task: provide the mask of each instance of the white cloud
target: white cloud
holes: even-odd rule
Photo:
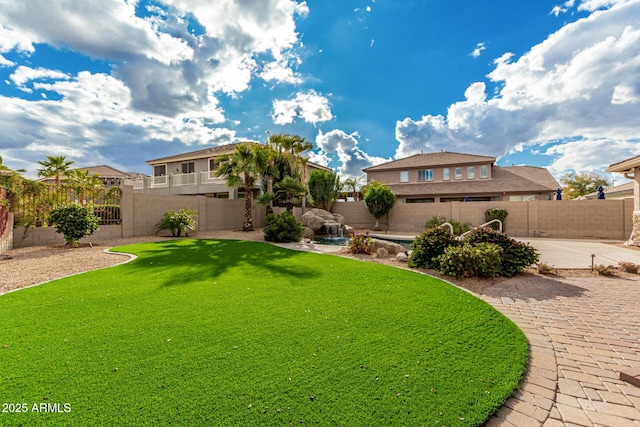
[[[604,138],[597,139],[584,139],[562,143],[562,144],[550,146],[543,153],[554,158],[548,169],[555,176],[563,176],[571,171],[602,172],[612,163],[614,163],[613,159],[626,159],[640,154],[639,146],[637,142],[627,141],[617,141]]]
[[[12,82],[21,90],[31,93],[33,90],[25,85],[35,80],[48,79],[58,80],[63,79],[68,80],[69,76],[61,71],[44,69],[40,67],[36,69],[24,66],[19,66],[9,77]]]
[[[328,154],[336,153],[340,164],[338,168],[338,172],[343,178],[360,176],[363,174],[362,169],[367,167],[386,162],[391,160],[385,158],[370,156],[359,147],[359,141],[360,135],[356,132],[350,134],[338,129],[325,133],[320,130],[316,137],[316,144],[321,150],[317,156],[321,159],[328,159]]]
[[[476,47],[471,54],[472,57],[476,58],[480,56],[482,52],[482,51],[486,50],[486,46],[484,42],[480,42],[482,43],[477,43]]]
[[[607,11],[599,9],[609,3],[581,2],[581,8],[598,9],[585,18],[566,25],[519,58],[507,52],[495,61],[495,68],[488,76],[498,87],[498,93],[487,100],[485,83],[477,82],[469,86],[465,93],[466,100],[452,104],[445,116],[426,115],[418,120],[407,118],[396,123],[396,137],[399,142],[396,158],[425,150],[455,150],[482,154],[499,155],[518,146],[533,146],[559,140],[572,141],[565,146],[558,144],[546,154],[554,155],[553,170],[560,170],[573,163],[577,167],[613,162],[619,157],[609,157],[610,151],[604,148],[606,144],[628,148],[635,147],[635,155],[640,153],[638,112],[640,92],[640,1],[619,1]],[[575,147],[598,147],[581,151]]]
[[[329,100],[325,97],[312,90],[305,93],[297,93],[293,99],[287,100],[274,100],[271,116],[275,124],[283,125],[293,123],[296,117],[302,118],[305,122],[315,124],[333,119],[329,104]]]

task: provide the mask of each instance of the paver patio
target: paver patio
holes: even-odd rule
[[[593,279],[576,279],[532,276],[514,278],[500,283],[486,290],[483,298],[516,323],[526,335],[530,344],[530,365],[520,389],[486,425],[491,426],[608,426],[614,427],[640,426],[640,388],[620,380],[620,373],[640,366],[640,279],[603,278]]]

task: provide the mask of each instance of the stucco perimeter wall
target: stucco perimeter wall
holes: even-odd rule
[[[410,233],[418,233],[424,230],[425,223],[434,216],[441,216],[450,220],[470,223],[475,226],[485,223],[484,212],[491,208],[505,208],[509,213],[505,226],[505,231],[508,235],[516,237],[533,237],[541,234],[556,238],[587,238],[625,240],[629,238],[632,226],[633,198],[620,200],[581,200],[506,202],[460,202],[413,204],[404,203],[396,205],[389,214],[388,221],[386,217],[379,219],[382,229]],[[334,204],[333,211],[344,216],[347,223],[357,229],[362,226],[371,230],[376,222],[363,202],[344,202]]]
[[[159,194],[137,193],[129,186],[124,186],[120,204],[122,221],[120,225],[101,225],[98,231],[91,236],[80,241],[81,243],[120,238],[152,236],[156,234],[156,225],[167,211],[172,210],[189,209],[196,212],[197,218],[197,231],[210,231],[219,230],[242,229],[244,218],[244,200],[217,199],[197,196],[163,195]],[[32,228],[18,227],[13,230],[13,248],[44,245],[65,244],[63,236],[55,232],[55,227],[44,227]],[[252,214],[255,228],[265,226],[265,207],[254,207]],[[168,231],[163,231],[160,235],[168,235]]]

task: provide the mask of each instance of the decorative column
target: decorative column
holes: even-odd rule
[[[629,239],[626,243],[626,245],[635,246],[640,246],[640,172],[637,168],[633,168],[623,174],[628,179],[633,180],[634,184],[634,210],[632,216],[632,222],[633,226],[631,235]]]

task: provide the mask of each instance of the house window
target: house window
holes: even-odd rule
[[[425,169],[427,170],[419,170],[418,173],[418,181],[432,181],[433,179],[433,170],[429,169]]]
[[[405,182],[409,182],[409,172],[407,171],[401,171],[400,174],[400,182],[405,183]]]
[[[209,171],[214,171],[217,167],[216,163],[214,158],[210,158],[212,159],[209,159]]]
[[[480,166],[480,178],[487,178],[488,176],[488,167],[486,166]]]
[[[156,176],[165,176],[166,174],[166,165],[158,165],[153,167],[153,175]]]
[[[455,179],[460,180],[458,179],[462,179],[462,169],[461,167],[457,167],[456,169],[455,167]]]
[[[449,168],[445,168],[444,170],[443,168],[443,180],[450,180],[450,170]]]
[[[187,162],[181,164],[181,172],[184,174],[190,173],[194,173],[195,171],[195,162]]]
[[[474,179],[475,177],[475,169],[473,166],[469,166],[467,169],[467,179]]]

